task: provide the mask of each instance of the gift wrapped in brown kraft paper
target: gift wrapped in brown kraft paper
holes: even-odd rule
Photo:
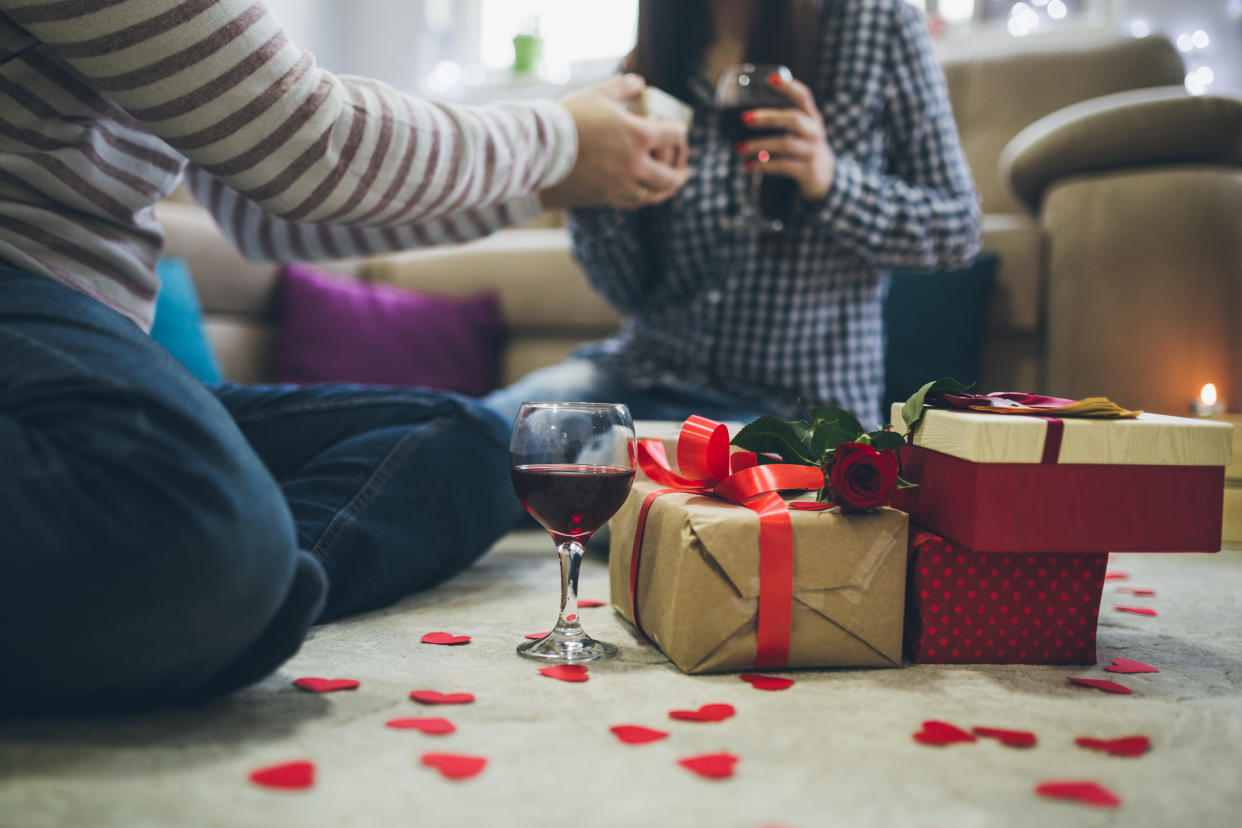
[[[644,500],[664,487],[640,479],[613,520],[610,559],[611,601],[615,609],[686,673],[722,672],[751,669],[756,663],[761,551],[759,517],[753,510],[707,495],[673,491],[655,497],[647,511],[637,567],[633,568],[636,532]],[[792,619],[786,664],[763,667],[895,667],[901,664],[908,516],[894,509],[884,508],[869,514],[842,514],[840,510],[790,511],[794,540]]]

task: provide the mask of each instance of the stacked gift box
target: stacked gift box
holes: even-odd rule
[[[905,493],[901,506],[910,512],[912,522],[905,638],[906,657],[921,663],[1019,663],[1070,664],[1094,663],[1096,623],[1109,552],[1217,552],[1220,548],[1225,466],[1231,457],[1232,427],[1213,421],[1143,414],[1131,419],[1079,419],[928,409],[912,440],[902,451],[903,475],[920,486]],[[900,405],[893,408],[894,425],[901,430]]]

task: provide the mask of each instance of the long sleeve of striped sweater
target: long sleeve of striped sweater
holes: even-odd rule
[[[563,180],[576,158],[576,130],[568,111],[553,101],[485,107],[454,107],[412,98],[376,82],[334,76],[292,43],[262,2],[245,0],[0,0],[0,258],[83,288],[145,326],[157,286],[151,273],[161,240],[149,207],[174,186],[187,158],[194,165],[193,188],[247,252],[264,258],[303,258],[356,254],[476,236],[527,217],[535,210],[532,192]]]

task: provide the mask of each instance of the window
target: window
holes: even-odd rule
[[[634,45],[638,0],[607,0],[603,2],[584,2],[580,0],[481,0],[480,21],[480,61],[488,68],[504,68],[512,65],[514,57],[513,38],[519,34],[537,34],[543,39],[543,55],[550,72],[566,71],[571,63],[608,58],[618,58],[627,53]]]

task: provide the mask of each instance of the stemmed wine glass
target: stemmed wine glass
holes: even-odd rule
[[[745,63],[727,68],[717,82],[716,101],[722,131],[731,146],[758,138],[782,134],[781,130],[750,127],[743,118],[745,112],[759,108],[787,108],[792,106],[791,101],[772,86],[768,78],[775,76],[786,84],[793,78],[790,70],[782,65]],[[745,192],[740,219],[741,223],[762,232],[780,232],[791,218],[797,202],[797,182],[787,177],[765,175],[758,171],[745,173]]]
[[[525,402],[517,414],[511,439],[511,472],[514,489],[529,513],[549,532],[558,549],[561,572],[561,608],[555,628],[544,638],[517,646],[518,653],[526,657],[580,663],[616,656],[616,646],[590,638],[582,628],[578,614],[578,576],[584,549],[594,532],[618,510],[627,498],[634,479],[635,430],[628,408],[622,404],[569,402]]]

